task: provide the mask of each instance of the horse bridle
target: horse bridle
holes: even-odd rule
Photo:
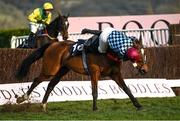
[[[143,65],[147,63],[147,57],[144,51],[144,48],[141,48],[140,50],[142,57],[143,61]],[[133,65],[135,68],[139,65],[135,62],[134,61]]]
[[[59,29],[63,29],[64,32],[65,31],[67,30],[69,26],[69,22],[67,18],[69,17],[66,16],[60,16],[64,18],[61,18],[65,20],[62,20],[60,24],[62,26],[59,28],[58,29],[57,31],[62,34],[61,32],[62,30],[59,30]],[[63,23],[63,21],[64,21],[64,22]]]
[[[146,64],[147,62],[147,57],[144,51],[144,48],[141,48],[141,53],[143,57],[143,64]]]
[[[67,27],[63,29],[68,29],[69,26],[69,22],[67,18],[64,23],[60,23],[58,21],[58,29],[54,31],[57,31],[55,32],[61,33],[60,31],[61,28],[62,30],[63,26],[64,26]],[[48,36],[51,40],[56,39],[58,38],[51,37],[48,33],[47,29],[45,27],[45,34],[44,35]],[[59,23],[61,25],[60,29],[59,28]],[[63,24],[64,24],[64,25],[63,25]]]

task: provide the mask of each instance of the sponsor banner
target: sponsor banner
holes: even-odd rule
[[[166,80],[166,83],[171,87],[180,87],[180,79],[173,79],[169,80]]]
[[[159,79],[125,79],[125,82],[135,97],[170,97],[175,96],[175,95],[171,88],[170,84],[172,81],[171,80]],[[92,100],[92,96],[91,83],[90,81],[60,81],[56,86],[50,95],[49,98],[48,102],[65,101],[71,101],[88,100]],[[32,83],[15,83],[13,84],[1,84],[0,87],[0,105],[5,104],[9,102],[14,103],[16,102],[15,96],[16,94],[20,96],[24,94]],[[128,98],[128,97],[121,88],[119,88],[117,84],[114,81],[110,80],[103,80],[98,82],[98,99],[119,99]],[[42,83],[37,87],[35,88],[30,97],[30,101],[33,103],[37,103],[42,101],[44,95],[47,88],[48,83],[47,81]],[[173,81],[174,84],[176,82],[174,81]],[[177,86],[180,86],[180,82],[179,85]]]
[[[168,28],[168,25],[171,24],[176,24],[180,23],[180,14],[160,14],[156,15],[140,15],[122,16],[110,16],[92,17],[70,17],[69,20],[70,25],[68,30],[70,34],[71,33],[80,33],[82,29],[87,28],[92,29],[101,30],[106,27],[108,27],[110,26],[120,30],[125,29],[145,29],[154,28],[161,29]]]

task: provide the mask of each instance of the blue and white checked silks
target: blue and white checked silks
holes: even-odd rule
[[[133,45],[133,40],[135,40],[131,37],[126,36],[123,32],[118,31],[114,30],[116,31],[112,31],[112,32],[108,37],[108,43],[111,49],[119,55],[117,56],[124,57],[125,53],[126,53],[127,49],[131,48]]]

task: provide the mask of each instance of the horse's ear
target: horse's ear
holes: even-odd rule
[[[61,13],[59,12],[58,11],[58,16],[61,17]]]
[[[70,13],[69,13],[66,15],[67,19],[70,15]]]
[[[62,16],[67,19],[69,19],[67,18],[71,15],[69,13],[65,15]]]
[[[143,44],[142,39],[142,35],[140,35],[139,40],[140,45],[142,45]]]

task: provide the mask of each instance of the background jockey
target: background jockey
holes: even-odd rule
[[[97,30],[83,29],[81,33],[83,34],[88,33],[89,33],[93,34],[98,35],[99,40],[99,44],[98,49],[99,53],[106,53],[106,52],[109,46],[115,53],[119,56],[118,57],[124,60],[130,60],[134,62],[138,61],[139,58],[140,60],[140,56],[138,52],[138,49],[134,48],[133,45],[134,41],[138,39],[134,37],[129,37],[127,36],[122,32],[110,27],[106,28],[103,31]]]
[[[51,12],[53,9],[53,5],[49,2],[47,2],[43,4],[43,8],[38,8],[34,9],[34,11],[28,16],[30,31],[31,31],[28,39],[28,44],[30,48],[34,48],[35,46],[35,34],[40,30],[44,29],[46,26],[47,25],[51,22]]]

